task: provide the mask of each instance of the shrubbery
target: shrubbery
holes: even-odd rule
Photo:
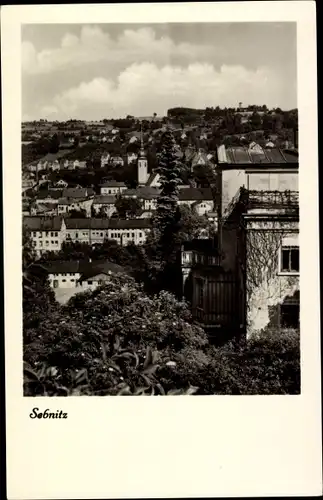
[[[65,306],[49,309],[36,329],[24,327],[24,356],[25,364],[24,395],[93,395],[212,394],[295,394],[299,392],[299,340],[296,334],[252,339],[245,346],[232,344],[218,348],[209,344],[206,334],[200,327],[192,322],[190,313],[185,303],[177,301],[171,294],[164,292],[153,298],[148,297],[137,283],[129,277],[115,275],[108,284],[93,291],[75,295]]]

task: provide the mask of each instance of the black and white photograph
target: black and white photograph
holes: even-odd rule
[[[3,162],[5,366],[7,490],[9,500],[136,498],[190,498],[316,496],[322,493],[319,229],[316,28],[315,1],[288,1],[32,5],[2,7],[1,32]]]
[[[24,392],[25,396],[126,395],[196,395],[299,394],[300,386],[299,186],[296,23],[245,23],[81,24],[22,25],[22,114],[23,328]]]

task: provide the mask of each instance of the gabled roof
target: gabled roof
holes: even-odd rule
[[[109,228],[112,229],[147,229],[151,227],[151,223],[150,219],[123,219],[111,218],[110,221]]]
[[[120,182],[113,180],[109,181],[105,181],[105,182],[100,184],[100,187],[126,187],[126,184],[124,182]]]
[[[154,199],[158,197],[160,193],[160,189],[154,187],[148,186],[141,186],[143,187],[139,187],[136,189],[128,189],[122,192],[123,196],[127,197],[128,196],[134,196],[138,198],[147,199]]]
[[[40,200],[43,199],[51,198],[57,200],[61,197],[62,197],[63,190],[59,189],[48,189],[44,190],[39,190],[37,194],[36,199]]]
[[[58,205],[71,205],[75,203],[79,203],[85,201],[87,201],[87,198],[78,198],[74,199],[63,197],[58,200]]]
[[[255,150],[241,146],[227,148],[223,145],[217,149],[218,163],[233,165],[231,164],[248,164],[252,165],[263,164],[271,165],[276,164],[292,164],[296,166],[298,163],[298,154],[297,150],[285,150],[278,148],[262,148],[262,153],[258,148]]]
[[[103,273],[103,274],[118,273],[125,273],[125,269],[121,266],[107,260],[85,261],[87,260],[73,260],[69,261],[48,261],[41,264],[48,272],[52,274],[71,273],[78,273],[82,275],[81,279],[87,279],[93,276]]]
[[[51,231],[49,230],[58,231],[61,229],[62,223],[62,217],[58,216],[49,217],[35,216],[23,216],[23,224],[28,230],[33,231]]]
[[[64,198],[85,198],[88,196],[93,196],[95,191],[91,188],[64,188],[62,196]]]
[[[65,221],[67,230],[70,229],[122,229],[143,229],[151,227],[151,223],[149,219],[121,219],[113,218],[109,219],[105,218],[66,218]]]
[[[186,188],[179,190],[178,199],[181,201],[192,201],[213,200],[212,192],[210,188]]]
[[[98,204],[103,204],[101,205],[108,204],[115,204],[116,198],[116,196],[114,195],[98,195],[94,197],[93,201],[93,205]]]

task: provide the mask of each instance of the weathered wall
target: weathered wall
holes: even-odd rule
[[[222,214],[224,214],[226,209],[234,196],[235,196],[241,187],[246,187],[246,175],[244,169],[236,169],[232,170],[223,170],[222,175]]]
[[[246,174],[247,180],[247,189],[251,190],[274,191],[283,191],[287,190],[294,191],[298,191],[299,188],[298,183],[298,173],[293,171],[287,172],[272,172],[266,171],[264,172],[249,172]]]
[[[298,223],[280,224],[276,222],[276,228],[272,222],[272,230],[259,227],[247,230],[246,239],[246,281],[247,303],[247,336],[264,330],[273,326],[273,322],[278,323],[270,312],[275,310],[275,306],[283,303],[286,297],[291,297],[299,288],[299,276],[284,274],[279,273],[279,256],[282,239],[286,237],[292,238],[297,235]]]

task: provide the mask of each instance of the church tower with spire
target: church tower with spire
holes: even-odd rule
[[[148,178],[148,162],[144,148],[142,126],[141,127],[141,145],[139,154],[138,159],[138,184],[141,185],[146,185]]]

